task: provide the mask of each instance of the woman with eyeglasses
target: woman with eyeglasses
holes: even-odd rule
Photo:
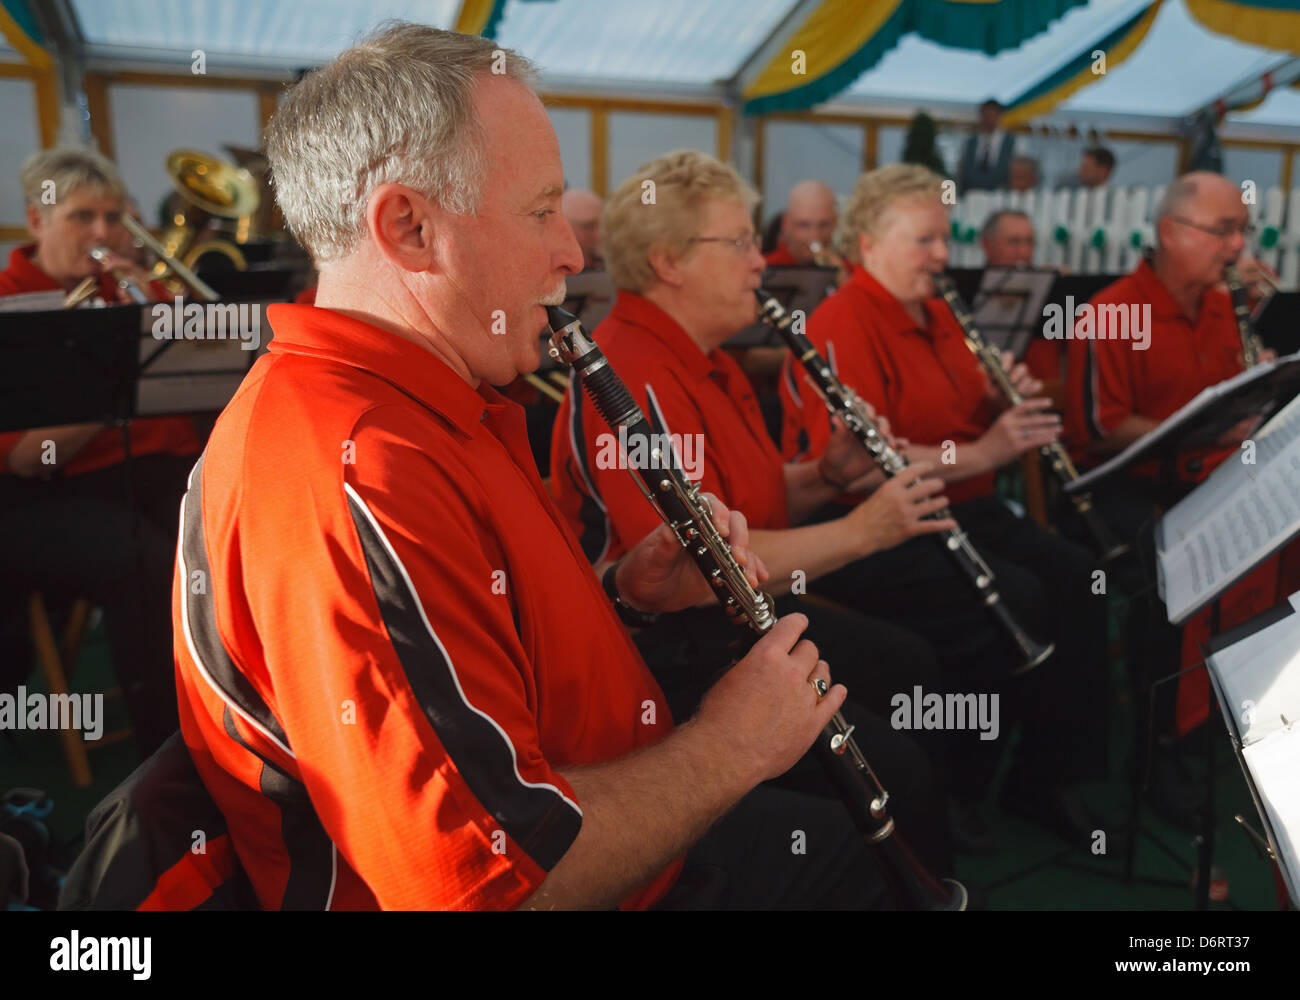
[[[799,612],[810,620],[807,635],[850,693],[847,715],[864,752],[903,811],[898,820],[936,869],[946,870],[948,849],[940,772],[944,767],[942,733],[900,733],[887,721],[896,692],[934,691],[940,680],[934,654],[921,636],[861,611],[857,601],[843,610],[814,605],[804,596],[809,581],[878,550],[951,523],[921,519],[941,506],[940,483],[919,465],[920,483],[893,480],[828,522],[809,523],[810,514],[844,490],[881,482],[864,450],[840,427],[820,463],[786,463],[766,429],[752,385],[721,344],[756,319],[755,296],[764,268],[751,216],[758,195],[732,168],[703,153],[677,150],[641,166],[607,199],[603,222],[607,268],[619,292],[613,308],[592,334],[649,419],[671,437],[686,474],[748,519],[750,547],[766,565],[778,616]],[[593,405],[570,387],[553,432],[551,489],[598,572],[659,525],[659,518],[619,458],[618,442]],[[675,719],[687,720],[731,656],[737,629],[715,605],[664,616],[638,633],[637,643],[668,699]],[[823,781],[814,764],[812,773],[787,776],[802,789]]]
[[[1091,554],[1010,510],[994,493],[996,471],[1058,437],[1061,427],[1037,381],[1019,364],[1009,374],[1026,401],[1008,408],[965,343],[961,328],[936,291],[933,275],[947,267],[950,227],[942,177],[917,164],[897,164],[864,174],[857,182],[841,223],[862,267],[812,314],[806,333],[846,383],[889,420],[910,461],[930,463],[953,503],[953,514],[995,573],[998,591],[1018,622],[1040,642],[1056,642],[1056,653],[1022,678],[1010,678],[1017,652],[997,630],[974,590],[930,539],[917,538],[827,575],[813,586],[833,599],[865,602],[893,621],[922,631],[934,647],[951,688],[1001,695],[1003,734],[1019,719],[1023,733],[1002,794],[1005,808],[1054,830],[1084,851],[1098,825],[1076,792],[1079,784],[1105,774],[1106,600],[1091,590]],[[822,460],[832,436],[826,410],[794,361],[781,381],[787,420],[786,454],[811,463]],[[970,733],[953,732],[958,770],[952,792],[969,828],[984,824],[982,806],[1005,742],[982,740]]]

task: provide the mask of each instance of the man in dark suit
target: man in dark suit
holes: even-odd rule
[[[964,143],[959,161],[957,178],[959,189],[963,192],[977,189],[990,190],[1008,187],[1011,162],[1016,153],[1014,136],[1000,128],[1000,120],[1003,109],[998,101],[989,99],[980,106],[979,127]]]

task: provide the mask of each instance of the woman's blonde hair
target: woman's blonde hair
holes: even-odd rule
[[[26,203],[43,210],[61,201],[73,192],[83,188],[93,188],[124,204],[127,199],[126,188],[115,166],[101,154],[89,149],[73,147],[60,147],[40,151],[27,159],[21,168],[21,181]]]
[[[862,174],[857,181],[844,211],[834,241],[836,248],[857,262],[859,238],[863,233],[878,235],[889,210],[900,200],[941,200],[945,179],[924,166],[908,163],[898,163]]]
[[[758,199],[758,194],[732,167],[707,154],[692,150],[674,150],[641,166],[607,199],[602,220],[606,266],[616,287],[639,293],[651,285],[656,277],[649,260],[652,249],[663,249],[673,254],[685,253],[695,232],[702,206],[710,200],[738,200],[751,212]]]

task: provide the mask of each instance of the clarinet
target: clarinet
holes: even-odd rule
[[[900,837],[888,808],[889,797],[853,737],[853,728],[838,711],[822,732],[815,746],[820,760],[832,777],[854,822],[908,908],[930,910],[965,910],[968,892],[959,881],[934,877]],[[647,469],[628,467],[642,491],[691,556],[730,617],[755,640],[775,626],[771,598],[751,586],[727,542],[717,530],[698,484],[685,477],[670,445],[650,448]],[[547,307],[551,338],[550,354],[573,368],[589,398],[612,430],[626,434],[628,440],[642,434],[651,445],[665,439],[654,434],[647,418],[578,319],[559,307]],[[573,398],[570,405],[581,405],[581,399]]]
[[[862,444],[885,475],[891,477],[904,473],[908,466],[907,459],[887,443],[856,393],[841,382],[805,335],[794,329],[792,318],[774,297],[759,288],[756,294],[761,319],[775,329],[810,376],[813,386],[832,416],[839,416]],[[956,566],[976,590],[980,599],[1015,644],[1025,660],[1012,675],[1028,671],[1052,655],[1056,645],[1038,643],[1016,622],[994,586],[995,576],[964,531],[959,528],[938,533],[938,540]],[[952,519],[952,511],[946,507],[926,517],[931,520]]]
[[[1245,287],[1235,265],[1229,264],[1224,269],[1223,276],[1229,291],[1241,344],[1244,368],[1248,369],[1258,364],[1261,353],[1264,349],[1263,343],[1254,330],[1251,315],[1251,311]]]
[[[986,341],[974,325],[971,313],[946,274],[936,273],[933,277],[937,291],[943,297],[963,331],[966,343],[993,382],[1012,406],[1019,405],[1024,399],[1011,381],[996,350]],[[1069,496],[1104,563],[1109,563],[1128,552],[1130,545],[1115,538],[1092,504],[1090,494],[1074,493]],[[1064,447],[1057,441],[1039,447],[1039,451],[1060,483],[1064,485],[1078,478],[1078,473]]]

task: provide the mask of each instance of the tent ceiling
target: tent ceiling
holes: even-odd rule
[[[881,63],[858,79],[836,102],[883,100],[951,102],[958,93],[969,103],[992,97],[1009,100],[1050,73],[1053,67],[1091,48],[1094,39],[1101,37],[1145,6],[1147,0],[1092,0],[1088,7],[1071,11],[1047,32],[1010,51],[991,57],[980,53],[947,49],[913,35],[904,39]],[[1128,60],[1058,106],[1062,118],[1142,114],[1153,118],[1183,117],[1205,106],[1236,84],[1251,79],[1288,60],[1289,55],[1252,46],[1209,32],[1192,19],[1180,1],[1166,3],[1139,49]],[[1288,95],[1280,91],[1269,97],[1272,106],[1229,118],[1259,124],[1297,124]]]
[[[718,95],[720,82],[731,77],[795,7],[795,0],[620,0],[509,0],[497,31],[497,40],[536,61],[549,83],[583,87]],[[209,73],[284,69],[324,62],[382,20],[399,17],[449,28],[461,9],[457,0],[218,0],[71,0],[94,63],[189,62],[192,49],[206,52]],[[1091,0],[1018,48],[992,57],[973,51],[947,49],[911,34],[835,100],[836,106],[906,103],[968,108],[990,95],[1009,100],[1142,9],[1148,0]],[[1284,62],[1288,54],[1245,44],[1207,31],[1191,18],[1181,0],[1167,0],[1150,32],[1130,59],[1059,106],[1062,118],[1142,115],[1147,118],[1179,118],[1212,101],[1233,86]],[[1300,126],[1300,94],[1277,90],[1257,108],[1229,117],[1246,126]]]
[[[508,2],[496,38],[505,46],[514,48],[536,62],[548,76],[614,80],[637,83],[712,85],[717,80],[730,78],[794,5],[792,0],[658,0],[652,3],[611,3],[607,0],[556,0],[544,3]]]
[[[188,0],[182,4],[166,0],[71,0],[91,57],[109,59],[179,61],[188,64],[192,50],[204,50],[210,73],[219,71],[223,62],[235,67],[264,65],[272,68],[315,65],[328,61],[373,26],[389,17],[417,21],[444,28],[451,27],[461,4],[457,0],[310,0]]]

